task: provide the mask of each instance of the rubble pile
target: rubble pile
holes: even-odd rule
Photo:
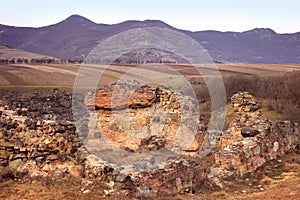
[[[280,122],[278,121],[273,122],[267,119],[262,115],[260,106],[256,99],[247,92],[241,92],[236,94],[231,98],[233,107],[235,112],[235,118],[230,125],[229,129],[224,133],[221,139],[221,150],[215,154],[215,161],[218,166],[224,170],[236,174],[242,175],[248,172],[252,172],[267,161],[278,157],[294,149],[299,143],[300,138],[299,133],[299,128],[298,124],[294,124],[289,121]]]

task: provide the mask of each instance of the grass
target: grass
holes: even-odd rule
[[[226,105],[226,113],[225,124],[225,128],[229,127],[230,122],[233,121],[234,117],[235,117],[235,113],[233,108],[231,104],[232,103],[230,103]]]
[[[267,118],[271,120],[285,120],[287,117],[282,114],[277,112],[278,111],[272,110],[270,110],[268,105],[268,101],[270,100],[267,99],[260,99],[260,100],[262,107],[262,114]]]
[[[278,175],[271,177],[273,180],[282,180],[283,179],[281,175]]]
[[[262,111],[263,115],[267,118],[271,120],[283,120],[287,118],[282,114],[279,113],[275,111],[271,111],[264,107],[263,106]]]

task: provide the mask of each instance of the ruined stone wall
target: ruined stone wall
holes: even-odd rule
[[[78,149],[81,145],[80,139],[76,136],[75,127],[72,122],[64,120],[44,120],[40,117],[34,119],[27,116],[29,113],[27,108],[17,108],[16,110],[12,110],[1,101],[0,112],[0,167],[7,167],[20,173],[29,174],[32,176],[50,176],[58,171],[68,173],[73,173],[76,166],[76,154]],[[80,167],[78,167],[78,173],[80,173]]]
[[[190,143],[187,150],[182,147],[181,151],[176,151],[175,135],[188,133],[192,131],[191,127],[196,125],[190,120],[195,113],[193,102],[189,98],[166,89],[144,86],[133,92],[128,101],[121,101],[118,96],[115,106],[111,106],[112,88],[100,89],[96,95],[95,103],[87,101],[89,107],[97,108],[88,114],[84,114],[83,118],[88,124],[82,127],[83,132],[88,132],[87,138],[81,140],[76,133],[74,124],[71,120],[70,94],[54,90],[54,94],[44,96],[39,94],[22,100],[14,94],[8,97],[6,102],[0,100],[0,170],[8,168],[22,174],[30,177],[38,176],[60,178],[65,175],[81,177],[83,191],[92,190],[99,182],[104,195],[115,194],[133,196],[141,198],[182,193],[191,193],[213,183],[219,185],[221,179],[232,174],[241,175],[253,171],[270,159],[274,159],[296,148],[299,143],[299,126],[288,121],[270,121],[263,116],[258,102],[253,96],[246,92],[237,94],[232,97],[232,104],[235,111],[235,117],[227,131],[220,138],[221,149],[213,152],[216,165],[208,169],[207,163],[197,156],[198,150],[201,145],[201,131],[194,133],[194,143]],[[123,151],[113,152],[114,148],[98,142],[101,137],[108,139]],[[90,145],[105,157],[97,156],[83,147],[83,143]],[[110,157],[117,157],[121,163],[110,162]],[[140,159],[135,159],[132,154],[137,154]],[[123,158],[129,162],[124,164],[121,162]],[[219,138],[219,134],[210,136]],[[169,150],[164,152],[165,146]],[[173,151],[177,154],[169,154]],[[85,119],[89,116],[90,120]]]
[[[90,125],[89,127],[91,131],[88,139],[90,144],[95,143],[99,138],[95,137],[96,130],[100,131],[102,136],[106,138],[119,147],[132,151],[142,151],[145,143],[149,143],[147,139],[159,138],[161,146],[156,148],[166,147],[176,149],[183,154],[196,155],[200,147],[200,132],[198,132],[199,121],[194,120],[197,115],[197,107],[190,97],[179,94],[167,89],[157,87],[145,86],[140,87],[131,82],[115,84],[109,87],[98,90],[95,96],[95,101],[91,100],[87,100],[89,107],[95,106],[96,110],[95,114],[91,113]],[[180,137],[184,138],[185,135],[191,135],[192,141],[190,145],[188,140],[186,147],[180,148],[181,143],[185,141],[179,141]],[[94,118],[96,117],[98,123],[94,123]]]
[[[90,131],[95,140],[105,133],[93,132],[94,128],[102,125],[102,131],[109,129],[111,134],[117,133],[121,129],[127,131],[133,128],[125,126],[139,126],[140,130],[147,131],[149,125],[152,133],[148,137],[139,139],[137,147],[124,150],[124,157],[133,151],[141,154],[141,160],[122,165],[115,164],[94,155],[87,151],[83,145],[84,140],[77,135],[74,124],[71,120],[70,93],[58,91],[52,91],[48,94],[31,94],[25,97],[20,94],[7,92],[2,98],[6,101],[0,101],[0,179],[5,176],[7,170],[14,172],[13,178],[26,182],[41,178],[60,179],[70,176],[80,177],[82,181],[82,192],[92,191],[100,185],[104,195],[118,194],[122,196],[127,195],[139,197],[154,197],[158,195],[171,195],[181,193],[192,193],[207,184],[206,169],[203,165],[191,158],[180,157],[156,151],[164,147],[168,141],[164,135],[167,130],[178,129],[179,124],[172,124],[177,123],[177,119],[180,115],[182,103],[178,105],[179,101],[172,92],[151,87],[143,87],[137,91],[128,110],[132,115],[128,118],[120,118],[124,121],[114,121],[111,108],[108,109],[101,105],[96,105],[96,121],[89,121],[86,130],[85,126],[79,127],[83,132]],[[153,105],[158,111],[153,117],[152,112]],[[160,124],[162,129],[161,135],[156,134]],[[126,109],[116,109],[118,115]],[[101,117],[108,121],[99,124]],[[87,142],[93,142],[93,139],[87,138]],[[108,156],[113,156],[108,149]],[[95,103],[105,103],[104,100]],[[148,116],[152,117],[149,123]],[[157,159],[164,157],[163,161]],[[84,115],[82,120],[87,120]],[[164,120],[161,116],[167,116]],[[100,144],[97,148],[102,149]],[[112,140],[118,138],[111,137]],[[121,140],[123,145],[125,140]],[[183,99],[187,97],[178,97]],[[127,137],[119,137],[125,139]]]
[[[298,124],[294,124],[289,121],[275,121],[273,122],[267,119],[262,115],[261,108],[257,100],[253,96],[246,92],[242,92],[234,95],[231,99],[235,113],[235,117],[227,131],[223,135],[221,139],[221,150],[215,154],[215,161],[221,168],[241,175],[253,171],[268,161],[283,155],[289,151],[294,150],[300,141],[299,128]]]
[[[194,159],[186,156],[196,156],[200,147],[200,138],[198,128],[199,122],[195,123],[192,119],[196,116],[196,108],[195,103],[191,101],[191,97],[184,96],[168,89],[164,88],[149,86],[138,86],[133,82],[120,83],[113,84],[112,86],[98,90],[95,95],[95,99],[87,98],[86,102],[90,108],[89,135],[85,140],[88,149],[95,154],[98,158],[93,158],[91,162],[96,162],[103,172],[104,165],[109,165],[113,170],[106,174],[110,177],[108,182],[112,183],[104,191],[108,194],[120,191],[125,195],[132,195],[138,197],[154,197],[158,195],[172,195],[180,193],[192,193],[207,184],[207,176],[206,168]],[[180,139],[181,134],[193,134],[192,141],[187,141],[187,148],[180,147],[176,140]],[[91,169],[91,175],[97,170]],[[110,157],[115,154],[116,160]]]
[[[191,194],[200,190],[200,188],[208,187],[209,183],[207,179],[207,170],[205,167],[195,160],[186,158],[178,159],[171,159],[164,163],[159,168],[148,171],[141,172],[132,166],[115,167],[115,166],[99,159],[99,157],[89,155],[85,162],[86,188],[92,188],[95,182],[101,182],[103,185],[102,189],[105,195],[118,194],[124,196],[132,196],[142,198],[151,198],[160,196],[180,194]]]

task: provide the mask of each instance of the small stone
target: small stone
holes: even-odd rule
[[[114,123],[108,128],[113,131],[118,131],[118,128],[116,124]]]
[[[300,158],[294,158],[293,161],[294,162],[298,164],[300,164]]]
[[[103,190],[105,195],[108,196],[109,195],[109,191],[107,190]]]
[[[160,121],[160,116],[155,116],[152,118],[152,122],[155,123],[159,123]]]
[[[56,171],[52,172],[52,177],[55,179],[53,180],[58,180],[64,178],[65,174],[65,173],[59,170],[54,170]]]
[[[109,193],[113,193],[115,191],[113,189],[109,189],[108,191]]]
[[[37,166],[40,167],[44,161],[44,157],[37,157],[35,160]]]
[[[259,134],[260,133],[259,131],[252,128],[243,127],[241,131],[242,136],[245,137],[253,137]]]
[[[36,124],[37,126],[41,126],[42,124],[42,123],[39,119]]]
[[[251,108],[248,106],[247,105],[244,109],[245,112],[250,112]]]
[[[6,150],[0,150],[0,159],[6,159],[8,156],[8,152],[7,154]]]
[[[245,123],[247,120],[245,117],[241,117],[240,122]]]
[[[276,152],[279,150],[279,143],[278,142],[274,142],[273,145],[273,151]]]
[[[50,155],[46,158],[51,161],[58,160],[58,156],[56,155]]]
[[[51,143],[52,141],[48,138],[47,137],[44,141],[44,142],[46,145]]]
[[[80,165],[75,165],[77,166],[73,166],[69,169],[69,173],[74,177],[79,178],[77,177],[82,177],[83,173],[83,167]]]
[[[239,103],[235,103],[234,102],[233,107],[239,107],[241,105]]]
[[[111,181],[108,183],[107,184],[108,187],[113,188],[113,187],[115,184],[115,182],[113,181]]]
[[[114,171],[114,170],[115,169],[110,166],[105,166],[104,169],[104,174],[110,173]]]
[[[94,135],[95,138],[101,138],[101,133],[99,132],[95,132]]]
[[[23,162],[21,159],[16,159],[18,160],[14,160],[8,163],[10,164],[8,165],[9,169],[16,170],[20,167],[22,166]]]
[[[84,190],[83,193],[84,194],[90,193],[92,191],[88,190]]]

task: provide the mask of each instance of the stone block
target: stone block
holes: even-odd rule
[[[277,141],[273,143],[273,152],[278,152],[279,148],[279,143]]]
[[[256,156],[260,155],[261,154],[261,150],[260,146],[255,147],[252,151],[253,151],[253,155]]]

